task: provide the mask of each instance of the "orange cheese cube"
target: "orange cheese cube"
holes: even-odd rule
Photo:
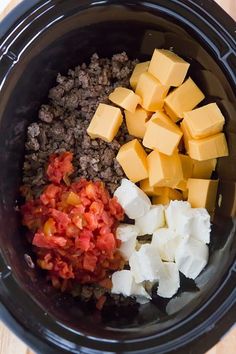
[[[163,194],[163,192],[166,187],[162,187],[150,186],[149,180],[148,178],[146,179],[141,181],[140,184],[140,188],[149,196],[158,196]]]
[[[210,179],[212,173],[215,169],[216,168],[217,160],[216,158],[212,159],[211,159],[203,161],[192,160],[193,162],[193,167],[192,178],[209,179]]]
[[[162,194],[158,196],[154,196],[152,199],[152,204],[157,205],[155,204],[160,204],[165,205],[169,204],[171,200],[183,200],[183,196],[181,192],[174,189],[168,187],[164,187],[163,189],[163,193]]]
[[[135,139],[123,145],[120,149],[116,157],[117,161],[118,161],[127,177],[133,182],[135,183],[144,179],[148,177],[147,160],[147,155],[143,148],[137,139]]]
[[[197,86],[191,78],[188,78],[182,85],[175,89],[166,97],[164,101],[165,101],[164,108],[167,113],[172,119],[175,122],[184,117],[184,112],[189,111],[196,107],[205,97],[201,90]]]
[[[183,174],[184,179],[187,179],[191,177],[192,176],[193,166],[193,161],[188,155],[180,154],[179,155],[181,162],[183,173]]]
[[[134,113],[128,112],[130,111],[125,111],[125,113],[126,123],[129,134],[139,138],[143,138],[146,130],[146,123],[150,117],[151,113],[146,111],[146,110],[139,106],[138,106],[135,111]]]
[[[140,97],[133,92],[133,91],[126,88],[121,87],[117,87],[109,96],[109,100],[111,101],[117,105],[133,113],[135,112],[137,105],[141,103],[141,101]]]
[[[188,63],[176,54],[171,51],[163,49],[155,49],[149,65],[148,71],[155,77],[164,85],[177,87],[181,85],[183,82],[187,73],[190,64]]]
[[[150,186],[169,187],[174,187],[183,179],[183,175],[181,163],[180,158],[177,152],[174,152],[170,157],[155,150],[149,154],[147,158],[148,168],[149,180]]]
[[[218,134],[207,137],[202,139],[194,140],[189,140],[189,156],[193,159],[200,161],[202,161],[216,158],[226,156],[228,156],[228,149],[227,144],[224,133],[218,133]]]
[[[180,181],[175,187],[177,189],[183,191],[181,192],[187,191],[187,179],[184,179]]]
[[[120,109],[106,104],[100,103],[87,129],[87,133],[92,139],[99,138],[110,143],[116,135],[123,121],[123,117]]]
[[[190,178],[188,181],[187,185],[188,189],[188,201],[194,209],[195,208],[205,208],[210,212],[214,211],[215,207],[216,199],[218,184],[218,180],[200,179],[194,179]]]
[[[131,87],[135,90],[140,76],[142,73],[147,72],[150,61],[145,61],[147,62],[143,62],[139,63],[136,65],[130,78],[130,83]]]
[[[184,113],[184,121],[191,135],[194,139],[198,139],[210,136],[218,133],[222,131],[225,121],[224,117],[221,112],[216,103],[212,103],[207,105],[206,105],[191,111]]]
[[[144,109],[154,112],[162,108],[164,104],[164,99],[166,96],[169,89],[169,86],[162,85],[156,78],[146,71],[145,73],[141,74],[137,84],[136,90],[136,94],[140,96],[142,100],[141,104]]]
[[[180,123],[180,127],[183,133],[184,144],[186,152],[190,151],[189,150],[189,140],[192,140],[193,139],[187,127],[187,125],[186,125],[184,120]]]
[[[179,143],[183,134],[179,127],[167,116],[162,112],[156,112],[152,117],[150,121],[148,122],[146,131],[144,136],[143,143],[144,146],[151,149],[156,149],[161,152],[167,155],[172,155]]]
[[[183,191],[185,191],[187,188],[187,180],[192,176],[193,166],[193,161],[188,155],[180,154],[179,155],[181,162],[183,174],[183,180],[182,180],[174,187]]]

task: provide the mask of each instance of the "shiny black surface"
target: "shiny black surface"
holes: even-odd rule
[[[236,314],[236,268],[235,207],[236,153],[235,62],[235,24],[212,0],[204,1],[204,8],[201,1],[174,0],[140,1],[101,1],[51,0],[41,1],[16,21],[0,42],[0,167],[0,219],[1,223],[0,234],[1,255],[0,260],[0,295],[3,317],[14,330],[37,350],[43,353],[73,352],[96,353],[98,349],[103,352],[158,353],[174,351],[198,353],[205,352],[234,322]],[[47,92],[54,83],[57,72],[66,73],[68,69],[88,59],[95,51],[101,56],[108,56],[125,50],[131,58],[148,59],[155,47],[171,48],[191,62],[190,74],[208,97],[206,102],[217,101],[227,119],[226,132],[231,157],[219,160],[217,173],[221,179],[220,193],[224,201],[218,209],[214,221],[209,263],[206,269],[196,280],[196,285],[183,280],[182,292],[167,303],[156,297],[152,303],[136,309],[122,310],[106,309],[102,314],[97,311],[93,311],[67,296],[59,294],[48,286],[40,272],[28,268],[22,255],[30,250],[19,227],[19,216],[14,209],[20,183],[26,125],[37,119],[38,107],[47,100]],[[223,187],[227,180],[227,189]]]

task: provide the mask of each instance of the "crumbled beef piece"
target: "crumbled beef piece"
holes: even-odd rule
[[[41,106],[39,113],[39,123],[32,123],[28,128],[27,134],[25,162],[23,168],[23,181],[31,191],[32,195],[38,195],[39,190],[43,188],[46,182],[44,174],[49,155],[53,153],[68,150],[74,153],[74,164],[76,168],[74,178],[84,177],[92,179],[102,180],[106,185],[112,194],[119,184],[121,179],[124,175],[123,171],[116,160],[116,156],[120,146],[131,139],[127,131],[126,125],[123,123],[115,139],[110,143],[105,142],[100,139],[93,140],[87,135],[86,130],[95,111],[99,103],[104,103],[111,104],[108,98],[109,93],[113,91],[115,87],[122,86],[129,87],[129,78],[132,71],[138,60],[130,61],[125,52],[113,55],[112,59],[104,58],[100,58],[95,52],[92,56],[89,64],[85,63],[69,70],[67,75],[58,74],[56,80],[56,85],[49,92],[49,102]]]

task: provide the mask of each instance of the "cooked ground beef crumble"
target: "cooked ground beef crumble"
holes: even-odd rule
[[[129,78],[137,61],[138,60],[130,61],[124,51],[123,53],[114,55],[111,59],[103,58],[99,58],[97,54],[92,55],[89,65],[84,63],[78,66],[73,70],[69,70],[67,76],[58,75],[56,80],[58,84],[49,91],[49,102],[41,106],[38,116],[40,120],[31,124],[28,128],[27,132],[26,151],[23,172],[23,182],[29,189],[34,196],[39,194],[46,183],[45,176],[45,168],[49,155],[55,152],[70,151],[74,153],[74,159],[73,163],[76,168],[74,175],[71,177],[78,178],[83,177],[94,180],[101,179],[112,194],[119,184],[120,180],[124,175],[122,170],[115,158],[120,146],[131,139],[127,131],[125,124],[123,123],[116,137],[111,143],[107,143],[99,139],[93,140],[87,135],[86,130],[93,115],[99,103],[107,103],[111,104],[108,99],[109,93],[119,86],[129,87]]]

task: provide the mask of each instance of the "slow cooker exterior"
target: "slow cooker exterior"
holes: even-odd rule
[[[209,348],[234,324],[236,316],[236,251],[234,246],[234,258],[231,265],[219,287],[203,305],[182,321],[159,332],[140,338],[127,339],[121,335],[110,338],[105,338],[101,335],[93,336],[82,331],[74,333],[70,328],[45,313],[38,303],[33,300],[29,293],[24,290],[13,275],[4,254],[0,250],[0,301],[1,299],[0,314],[3,320],[11,329],[37,352],[46,353],[131,353],[135,354],[142,353],[168,353],[172,352],[185,353],[203,353]],[[78,2],[69,1],[73,6],[69,6],[65,0],[25,1],[14,10],[1,26],[2,37],[0,41],[0,85],[1,89],[0,96],[4,106],[4,86],[10,76],[14,66],[17,65],[17,56],[27,49],[43,31],[70,14],[74,11],[80,12],[88,9],[106,6],[128,6],[135,11],[136,6],[145,11],[157,10],[159,14],[181,22],[183,26],[196,33],[199,40],[203,41],[217,60],[227,78],[232,91],[236,91],[235,64],[236,66],[235,23],[212,0],[202,1],[185,0],[121,1],[112,0],[102,1],[82,0]],[[235,222],[233,218],[233,236],[235,237]],[[18,48],[18,54],[11,48]]]

